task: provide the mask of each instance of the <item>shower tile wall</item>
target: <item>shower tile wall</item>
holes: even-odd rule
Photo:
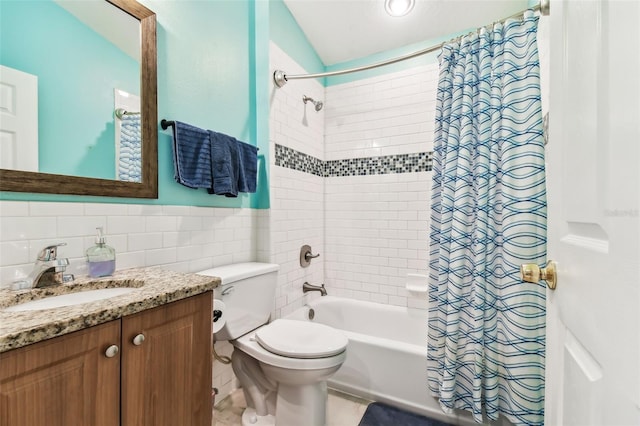
[[[271,165],[270,191],[271,261],[280,265],[274,316],[278,318],[303,305],[306,299],[317,297],[317,292],[303,296],[302,286],[305,281],[315,284],[323,283],[325,278],[323,264],[327,255],[324,242],[324,177],[312,173],[312,168],[302,171],[274,164]],[[324,159],[323,139],[325,110],[316,111],[311,103],[304,104],[302,100],[304,94],[318,100],[324,100],[324,87],[315,80],[298,80],[279,88],[272,86],[270,100],[270,134],[271,158],[275,158],[275,144],[315,158],[317,163],[322,163]],[[271,42],[270,51],[271,70],[282,69],[291,74],[303,74],[308,73],[276,45]],[[300,247],[305,244],[311,245],[314,254],[319,253],[321,257],[312,261],[310,267],[302,268],[299,262]]]
[[[271,142],[273,159],[271,188],[272,260],[282,265],[276,316],[281,316],[304,303],[300,287],[303,281],[325,282],[330,294],[403,306],[426,307],[425,297],[409,297],[404,288],[407,273],[428,273],[428,229],[430,201],[431,160],[438,68],[437,63],[325,88],[313,80],[297,80],[271,92]],[[276,45],[271,44],[271,69],[282,69],[291,74],[307,73]],[[308,270],[302,270],[298,264],[297,251],[306,237],[318,242],[309,243],[323,256]],[[325,109],[316,114],[309,105],[305,108],[301,100],[303,94],[323,100]]]
[[[326,88],[325,145],[325,159],[329,161],[384,156],[400,161],[404,158],[422,158],[427,168],[408,167],[398,173],[393,172],[358,176],[328,176],[325,181],[325,245],[327,253],[325,268],[327,286],[333,294],[401,306],[426,307],[426,297],[411,297],[404,289],[407,273],[428,273],[428,236],[431,177],[430,165],[433,137],[438,70],[437,63]]]
[[[48,244],[67,242],[66,246],[60,248],[59,255],[70,259],[70,272],[77,274],[87,274],[84,255],[86,249],[94,245],[95,226],[103,226],[109,244],[116,249],[117,269],[148,266],[158,266],[176,271],[193,272],[230,263],[256,260],[267,250],[261,241],[267,241],[268,227],[268,215],[265,210],[161,205],[0,201],[0,288],[8,287],[11,282],[29,273],[39,250]],[[213,383],[220,391],[219,400],[235,388],[231,367],[215,362],[213,369]],[[231,353],[231,345],[225,342],[215,344],[218,351],[227,354]]]
[[[343,84],[326,87],[325,160],[336,160],[341,159],[426,152],[432,150],[438,70],[438,65],[434,63],[405,70]]]

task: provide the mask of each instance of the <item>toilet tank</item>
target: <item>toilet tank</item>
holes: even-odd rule
[[[222,301],[225,306],[222,317],[226,321],[222,329],[215,333],[215,340],[231,340],[236,339],[268,322],[271,313],[274,308],[275,300],[275,293],[277,282],[277,272],[280,265],[267,263],[250,262],[226,265],[198,272],[199,275],[214,276],[221,278],[221,285],[214,292],[214,298]]]

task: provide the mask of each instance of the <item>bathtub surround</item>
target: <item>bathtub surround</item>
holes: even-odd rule
[[[517,425],[542,425],[544,421],[545,284],[522,284],[519,272],[521,263],[544,264],[546,259],[546,194],[539,63],[536,41],[537,16],[528,11],[522,20],[510,20],[445,45],[441,54],[434,150],[429,289],[429,389],[446,412],[459,408],[471,411],[476,421],[496,420],[501,414]]]
[[[428,220],[431,172],[431,157],[437,81],[437,64],[418,66],[373,77],[326,87],[325,158],[327,165],[327,177],[325,181],[325,235],[328,255],[325,266],[329,294],[408,307],[426,308],[426,298],[410,296],[405,289],[407,273],[426,273],[428,262]]]
[[[294,279],[293,287],[287,286],[276,309],[278,315],[284,315],[317,295],[301,297],[301,287],[304,280],[314,284],[325,282],[329,294],[395,305],[427,308],[426,298],[408,296],[404,287],[407,273],[426,273],[428,262],[428,228],[433,128],[437,81],[437,63],[323,88],[315,80],[299,80],[280,89],[272,88],[271,126],[272,166],[271,213],[283,227],[272,231],[274,254],[290,261],[305,239],[299,236],[301,222],[307,223],[309,235],[319,242],[310,244],[319,252],[324,269],[311,278],[292,261],[288,275]],[[274,43],[271,43],[271,69],[284,69],[293,74],[305,74],[305,70]],[[305,111],[300,99],[305,95],[325,100],[321,112]],[[279,210],[286,205],[290,213]],[[269,261],[281,263],[273,256]],[[291,232],[283,232],[291,225]]]

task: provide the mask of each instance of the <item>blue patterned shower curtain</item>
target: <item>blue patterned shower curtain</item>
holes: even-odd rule
[[[476,421],[482,421],[483,411],[491,421],[502,414],[515,424],[542,425],[544,415],[545,286],[520,282],[519,268],[522,263],[544,264],[546,253],[546,202],[543,128],[536,35],[538,18],[528,11],[522,20],[510,20],[445,45],[439,57],[440,67],[435,132],[430,247],[428,371],[430,392],[439,399],[442,409],[448,412],[455,408],[471,410]]]

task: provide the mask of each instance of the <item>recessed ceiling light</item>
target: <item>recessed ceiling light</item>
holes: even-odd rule
[[[387,13],[393,17],[399,17],[404,16],[410,12],[413,8],[415,4],[415,0],[385,0],[385,9]]]

